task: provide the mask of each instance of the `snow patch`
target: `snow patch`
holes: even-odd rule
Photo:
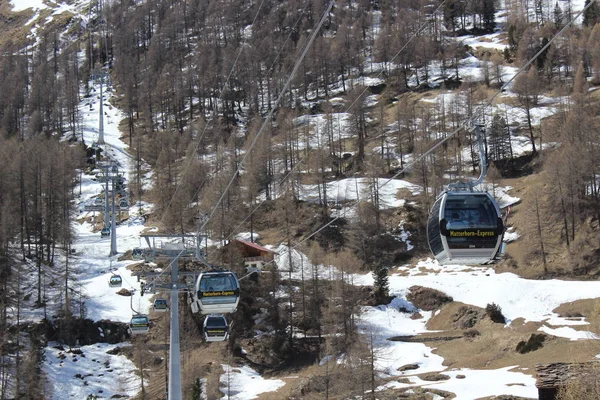
[[[36,10],[49,8],[44,2],[44,0],[11,0],[12,10],[14,12],[18,12],[26,10],[32,8]]]
[[[56,349],[57,343],[50,342],[45,351],[46,359],[42,367],[44,372],[48,377],[47,382],[52,393],[49,398],[55,400],[62,400],[66,398],[85,399],[90,395],[100,398],[112,398],[118,395],[129,398],[135,396],[141,389],[141,382],[136,373],[137,367],[123,355],[113,355],[106,353],[118,346],[101,343],[80,347],[82,355],[75,354],[62,350]]]
[[[234,400],[248,400],[257,398],[262,393],[275,391],[286,384],[284,381],[277,379],[265,379],[258,374],[255,370],[247,366],[237,367],[233,367],[226,364],[222,364],[225,373],[220,376],[220,381],[221,385],[220,390],[224,395],[221,399]]]
[[[416,376],[412,376],[408,378],[410,383],[402,383],[395,381],[390,382],[384,386],[380,386],[377,390],[384,390],[388,388],[402,388],[418,386],[425,388],[432,388],[452,392],[457,396],[453,399],[460,400],[471,400],[477,398],[482,398],[500,395],[508,395],[519,396],[529,398],[538,398],[538,392],[535,386],[535,378],[529,375],[519,372],[511,372],[516,366],[511,366],[494,370],[476,370],[464,369],[448,371],[444,372],[443,375],[451,376],[449,380],[435,382],[425,381]],[[457,375],[462,375],[461,379],[457,379]]]
[[[595,340],[600,339],[600,336],[592,332],[588,331],[579,331],[574,329],[570,327],[551,328],[545,325],[537,330],[544,332],[553,336],[561,337],[570,339],[571,341],[584,340]]]

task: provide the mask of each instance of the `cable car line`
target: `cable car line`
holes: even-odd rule
[[[557,38],[585,12],[596,0],[590,2],[580,11],[558,32],[525,64],[499,89],[487,100],[482,105],[478,106],[476,110],[472,116],[464,121],[459,127],[442,139],[426,152],[421,154],[417,159],[407,163],[407,165],[377,188],[380,189],[401,174],[405,172],[416,163],[435,150],[454,136],[462,129],[469,126],[473,121],[477,120],[487,107],[489,107],[494,99],[508,87],[518,75],[528,68],[543,52],[547,50],[554,40]]]
[[[290,38],[293,32],[293,30],[301,20],[307,7],[311,4],[310,0],[307,0],[303,9],[293,26],[289,33],[284,42],[281,46],[277,54],[274,58],[273,62],[269,68],[266,76],[269,77],[285,45]],[[205,133],[207,124],[200,137],[196,146],[196,150],[197,150]],[[195,193],[191,198],[192,199],[196,198],[202,189],[200,186]],[[177,191],[177,189],[174,194],[164,212],[166,213],[172,202]],[[185,170],[182,176],[183,177],[187,171],[188,166]],[[255,210],[243,221],[244,223]],[[162,219],[161,217],[161,223],[164,218],[164,214]],[[234,231],[239,227],[239,226],[234,229]],[[226,239],[224,240],[229,240],[229,237]],[[262,201],[259,205],[262,205]],[[301,162],[302,160],[298,161]]]
[[[491,102],[522,72],[538,58],[551,44],[557,37],[561,34],[594,2],[590,2],[587,6],[572,18],[558,33],[554,35],[548,43],[544,46],[522,67],[517,71],[515,75],[511,78],[480,107],[476,111],[473,116],[464,121],[460,126],[425,152],[411,162],[408,162],[406,166],[382,184],[376,188],[379,190],[401,174],[405,172],[418,162],[441,146],[467,125],[476,119]],[[309,238],[313,236],[340,218],[341,217],[337,216],[325,224],[310,235],[297,243],[300,244]],[[358,203],[355,200],[353,204]]]
[[[224,85],[219,94],[219,97],[216,104],[221,103],[226,89],[230,85],[230,81],[238,61],[245,46],[247,39],[245,35],[244,38],[226,79]],[[190,159],[186,165],[180,179],[179,179],[174,192],[163,212],[163,214],[160,220],[160,224],[162,224],[167,212],[171,205],[181,185],[183,178],[186,174],[194,158],[190,156]],[[213,121],[216,116],[213,116],[212,120],[207,121],[194,149],[194,153],[196,153],[199,147],[211,121]],[[256,13],[250,27],[253,28],[262,7],[264,0],[261,0],[261,2],[257,9]]]
[[[402,47],[390,60],[389,63],[392,63],[408,45],[411,41],[427,28],[431,23],[431,21],[427,21],[416,31]],[[347,106],[345,112],[347,112],[369,88],[365,86],[363,90],[348,107]],[[433,16],[443,7],[448,0],[443,0],[438,6],[430,15]],[[383,68],[376,77],[379,78],[383,73]]]
[[[146,283],[146,286],[150,286],[154,284],[158,278],[160,278],[165,272],[170,271],[171,268],[173,264],[185,251],[185,249],[182,250],[173,258],[170,261],[162,270],[157,276],[153,277],[153,279],[148,283]]]
[[[461,125],[448,135],[412,161],[408,162],[407,165],[382,184],[378,186],[378,190],[386,185],[401,174],[405,172],[418,162],[441,146],[472,121],[482,113],[485,108],[489,106],[494,99],[521,73],[537,59],[569,26],[573,24],[575,20],[581,16],[595,1],[592,1],[580,11],[558,32],[523,66],[496,92],[482,105],[478,107],[473,116],[464,121]],[[341,217],[338,215],[320,227],[308,236],[297,242],[289,248],[282,250],[285,252],[289,252],[297,246],[301,244],[338,220]],[[349,206],[357,204],[357,201],[353,201]],[[275,262],[273,260],[265,264],[265,266]]]
[[[431,21],[426,21],[418,30],[414,32],[401,49],[396,52],[389,62],[392,63],[410,43],[415,38],[431,24]],[[312,149],[309,149],[294,165],[279,182],[279,186],[285,183],[294,170],[296,170],[308,157]],[[266,200],[265,198],[248,214],[244,220],[237,225],[225,240],[230,240],[232,236],[237,230],[240,227],[247,221]],[[350,105],[346,107],[344,113],[347,113],[348,111],[368,89],[368,87],[364,87],[362,91],[354,100]],[[444,0],[431,14],[433,17],[443,7],[448,0]],[[382,69],[375,78],[378,78],[384,74]],[[339,191],[336,200],[336,204],[339,200]]]
[[[287,91],[292,79],[300,65],[310,46],[314,40],[335,0],[332,0],[329,4],[319,23],[318,27],[313,33],[301,56],[297,61],[295,66],[291,74],[274,106],[270,111],[243,158],[234,174],[214,206],[207,220],[202,224],[201,229],[203,229],[213,216],[228,190],[239,172],[247,157],[251,152],[265,128],[267,122],[271,120],[274,110],[278,105],[282,98],[283,94]],[[526,64],[497,92],[487,101],[489,106],[496,96],[509,84],[543,52],[549,47],[552,42],[586,10],[593,3],[591,2],[567,24]],[[448,140],[470,121],[472,120],[486,109],[480,106],[476,111],[474,116],[469,119],[462,124],[461,128],[456,129],[453,133],[440,141],[429,150],[421,155],[418,159],[410,163],[410,167],[432,152],[443,143]],[[131,332],[140,327],[139,331],[144,333],[148,331],[149,327],[149,322],[147,316],[136,314],[132,319],[130,325]],[[296,246],[307,240],[328,226],[340,217],[338,216],[333,219],[302,240],[297,242]],[[225,327],[227,326],[227,322],[222,314],[221,316],[207,317],[204,324],[208,324],[209,320],[225,320]],[[200,285],[203,281],[198,277],[195,294],[196,297],[201,290]],[[396,174],[377,189],[379,189],[406,170],[404,167],[400,172]],[[167,206],[169,208],[180,185],[178,185]],[[184,176],[187,171],[191,163],[191,158],[184,171]],[[177,256],[169,265],[170,265],[183,253],[183,249]],[[198,305],[202,304],[205,308],[208,312],[207,304],[203,304],[199,300]],[[236,288],[238,292],[236,301],[239,301],[239,286]],[[135,312],[132,305],[132,297],[130,300],[130,308]],[[166,212],[166,208],[160,221],[164,219]],[[220,297],[232,297],[228,294]],[[205,336],[211,331],[205,330]],[[205,273],[209,278],[211,273]],[[223,274],[221,271],[216,274]],[[289,247],[287,251],[292,251]],[[233,272],[229,272],[234,276]]]
[[[296,27],[304,15],[305,12],[307,8],[312,2],[308,0],[305,3],[304,7],[300,13],[298,18],[290,30],[285,40],[281,46],[277,54],[274,58],[272,63],[268,70],[267,77],[269,77],[276,63],[286,44],[292,35],[293,32]]]
[[[270,119],[275,109],[281,100],[287,89],[301,62],[313,41],[335,0],[332,0],[328,7],[323,14],[318,26],[314,31],[300,58],[297,62],[280,95],[271,109],[267,117],[261,126],[258,132],[244,156],[237,169],[212,210],[207,220],[199,227],[198,232],[202,231],[214,214],[218,206],[223,199],[229,188],[241,170],[241,167],[249,153],[251,152],[266,124]],[[431,21],[426,21],[409,39],[402,47],[392,58],[389,62],[393,62],[415,37],[431,24]],[[228,236],[225,240],[229,240],[237,229],[266,201],[265,197]],[[308,156],[310,149],[290,170],[280,181],[280,186],[291,174]],[[302,243],[336,221],[339,217],[339,215],[315,232],[296,244]],[[366,86],[363,90],[346,109],[346,113],[368,89]],[[441,9],[448,0],[444,0],[430,15],[434,15]],[[378,77],[383,74],[383,70],[376,76]],[[339,200],[339,191],[336,200],[336,204]]]
[[[206,272],[201,272],[197,279],[193,294],[192,311],[196,313],[201,312],[205,314],[213,312],[234,312],[239,302],[239,282],[233,272],[229,271],[220,273],[221,275],[230,274],[230,279],[229,286],[223,290],[220,295],[206,287],[201,285],[211,279],[211,271]],[[321,28],[335,0],[331,0],[324,12],[317,26],[314,30],[300,57],[297,59],[293,69],[280,94],[266,117],[233,175],[214,206],[210,214],[198,230],[198,234],[202,231],[213,216],[222,200],[234,181],[236,176],[241,172],[241,168],[256,144],[266,125],[270,121],[275,110],[290,86],[291,82],[313,42]],[[203,300],[204,296],[208,298]]]
[[[241,169],[246,159],[252,151],[258,140],[264,131],[266,125],[270,122],[274,112],[285,95],[291,83],[303,60],[315,39],[327,17],[335,1],[336,0],[330,0],[330,1],[316,27],[313,31],[309,40],[300,56],[297,60],[292,71],[274,104],[264,120],[249,147],[245,153],[236,170],[229,181],[218,200],[212,209],[207,220],[205,220],[199,230],[202,231],[213,216],[235,179],[241,172]]]

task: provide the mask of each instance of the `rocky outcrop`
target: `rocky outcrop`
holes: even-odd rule
[[[70,318],[57,318],[52,321],[43,320],[39,325],[45,337],[49,341],[57,341],[70,346],[82,345],[88,345],[96,343],[105,343],[114,344],[122,342],[128,339],[129,335],[127,331],[128,325],[124,323],[106,320],[94,321],[90,319]]]

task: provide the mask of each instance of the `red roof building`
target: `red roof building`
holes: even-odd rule
[[[274,257],[278,253],[255,243],[243,240],[236,239],[227,244],[230,246],[234,246],[242,257],[244,261],[245,266],[249,268],[256,268],[260,270],[266,264],[273,261]]]

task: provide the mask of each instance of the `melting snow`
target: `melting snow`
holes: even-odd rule
[[[225,373],[220,376],[221,389],[220,390],[224,395],[221,399],[234,400],[248,400],[257,398],[262,393],[275,391],[286,384],[284,381],[277,379],[265,379],[258,374],[255,370],[247,366],[238,367],[232,367],[226,364],[222,364]]]
[[[37,10],[41,9],[45,9],[49,7],[44,3],[44,0],[11,0],[10,4],[11,3],[13,7],[11,11],[18,12],[23,11],[32,8]]]
[[[106,353],[118,346],[101,343],[79,348],[83,354],[79,355],[55,349],[56,343],[50,343],[46,351],[46,360],[42,367],[47,377],[52,393],[50,398],[55,400],[74,399],[79,400],[88,398],[88,394],[99,398],[112,398],[118,395],[129,398],[135,396],[141,388],[141,380],[137,377],[135,365],[123,355],[111,355]]]
[[[588,331],[579,331],[569,327],[551,328],[544,325],[538,329],[538,330],[554,336],[568,338],[572,341],[583,340],[588,340],[593,339],[595,340],[600,339],[600,336],[592,332]]]
[[[451,392],[456,395],[455,400],[469,400],[502,394],[534,398],[538,397],[537,389],[535,386],[535,380],[532,376],[519,372],[510,372],[516,366],[512,366],[494,370],[475,370],[465,369],[446,371],[442,375],[451,376],[449,380],[433,382],[423,380],[415,376],[409,377],[410,384],[395,382],[391,382],[377,389],[382,390],[388,388],[402,388],[414,386],[419,386],[425,388],[433,388]],[[456,379],[457,375],[462,375],[461,379]]]

